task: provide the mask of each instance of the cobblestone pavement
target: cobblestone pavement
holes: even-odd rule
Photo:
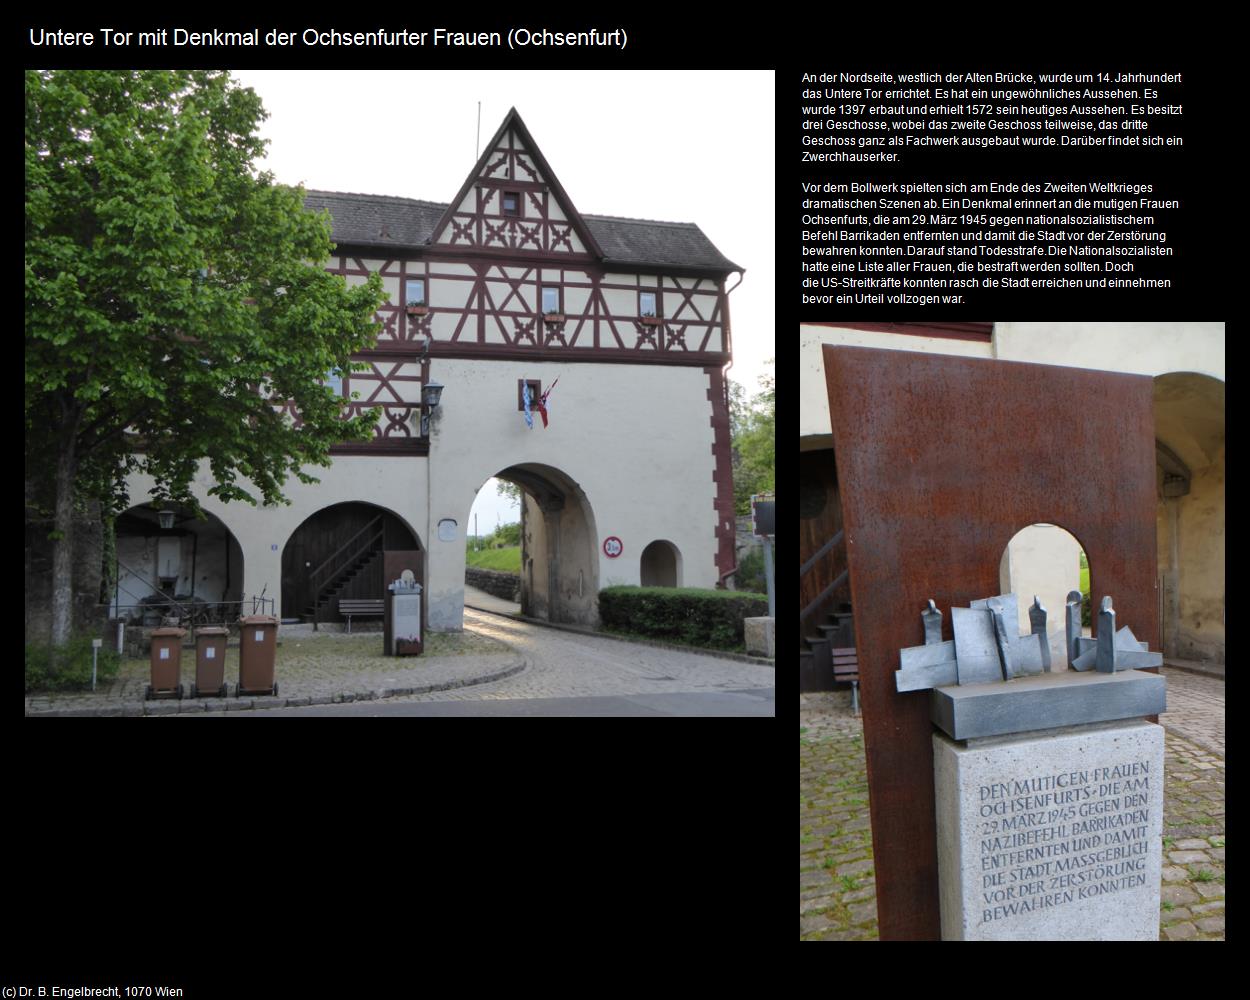
[[[848,694],[800,695],[800,940],[877,940],[875,889],[861,720],[851,716]],[[1223,682],[1167,670],[1169,711],[1159,718],[1166,731],[1164,821],[1160,940],[1224,940],[1225,903],[1224,714]]]
[[[523,674],[473,688],[422,696],[426,700],[545,698],[773,688],[775,679],[775,668],[705,654],[625,642],[614,639],[546,628],[466,608],[465,624],[479,634],[507,644],[524,656],[530,666]]]
[[[395,697],[428,690],[449,690],[524,672],[525,659],[507,644],[469,629],[462,633],[427,633],[426,654],[418,657],[384,657],[381,632],[312,631],[310,626],[281,626],[275,668],[279,697],[233,697],[239,674],[239,653],[237,642],[226,650],[225,679],[233,696],[226,698],[189,698],[190,688],[195,679],[195,651],[183,649],[180,676],[186,695],[183,699],[143,700],[151,673],[147,659],[125,659],[115,679],[99,684],[96,692],[26,699],[26,715],[165,715],[192,712],[262,709]]]
[[[464,600],[467,607],[507,614],[520,614],[521,607],[519,603],[503,599],[466,584],[464,591]]]
[[[426,656],[411,658],[383,657],[378,632],[350,634],[283,625],[275,673],[280,696],[216,699],[142,700],[150,678],[147,660],[126,660],[118,677],[93,693],[26,699],[26,715],[151,715],[312,705],[396,697],[418,697],[424,700],[518,699],[727,691],[774,688],[773,666],[545,628],[466,608],[464,633],[429,633]],[[183,650],[181,680],[188,693],[195,676],[194,652]],[[232,690],[238,678],[238,646],[227,649],[225,675]]]
[[[1169,732],[1182,736],[1190,742],[1222,757],[1225,753],[1225,687],[1224,680],[1166,668],[1161,671],[1167,682],[1167,711],[1159,720]]]

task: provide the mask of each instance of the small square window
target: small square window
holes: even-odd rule
[[[521,216],[521,198],[519,192],[511,192],[505,191],[502,195],[502,214],[508,216]]]
[[[408,306],[426,306],[425,279],[418,279],[408,278],[405,284],[405,304]]]
[[[341,397],[344,395],[343,388],[343,376],[342,371],[338,369],[334,369],[328,373],[322,383],[330,388],[335,396]]]
[[[544,315],[552,313],[560,313],[560,308],[559,302],[560,296],[560,292],[559,288],[549,287],[542,287],[542,312]]]
[[[517,408],[519,412],[524,410],[524,402],[523,391],[525,386],[528,385],[531,392],[531,409],[535,408],[536,401],[540,399],[541,395],[541,381],[537,380],[518,380],[518,403]]]
[[[640,315],[644,317],[654,317],[657,315],[656,308],[656,303],[657,297],[655,292],[640,292]]]

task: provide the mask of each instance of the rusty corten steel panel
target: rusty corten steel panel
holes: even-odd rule
[[[940,933],[929,692],[896,693],[894,682],[900,648],[924,643],[921,612],[932,597],[943,614],[943,639],[952,639],[949,608],[999,593],[999,564],[1009,540],[1021,529],[1038,521],[1060,525],[1076,537],[1088,556],[1094,600],[1110,593],[1122,620],[1141,639],[1158,649],[1155,466],[1151,378],[1054,366],[825,345],[824,359],[849,561],[870,795],[879,928],[881,939],[939,939]]]

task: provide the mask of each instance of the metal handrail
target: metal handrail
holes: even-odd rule
[[[811,570],[819,559],[830,552],[835,545],[843,539],[844,529],[839,531],[802,565],[800,572],[801,580]]]
[[[849,574],[849,569],[841,574],[810,603],[801,611],[801,624],[805,624],[808,618],[847,578]]]
[[[379,515],[369,522],[315,569],[308,575],[311,584],[323,570],[338,558],[341,553],[348,548],[363,534],[382,522],[382,516]],[[360,551],[375,541],[377,536],[373,536],[369,541]],[[359,550],[352,558],[342,561],[346,563],[359,556]],[[378,530],[378,534],[382,534],[382,530]]]
[[[234,601],[185,603],[172,600],[162,603],[135,604],[125,605],[108,603],[99,606],[114,612],[111,617],[118,618],[123,617],[122,612],[138,612],[137,616],[177,609],[179,618],[199,618],[202,612],[207,614],[209,620],[219,619],[224,622],[229,620],[226,613],[216,613],[215,609],[238,608],[238,615],[242,617],[244,605],[250,602],[252,606],[252,614],[274,614],[276,599],[260,597],[253,597]],[[123,616],[129,619],[131,614]]]

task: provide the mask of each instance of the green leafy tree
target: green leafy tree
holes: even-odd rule
[[[52,641],[56,646],[69,639],[72,513],[87,500],[100,499],[113,511],[125,506],[124,476],[141,470],[155,478],[157,499],[197,508],[190,483],[205,459],[212,473],[208,493],[228,501],[279,503],[287,476],[314,483],[304,466],[329,464],[329,446],[370,436],[373,415],[341,420],[343,404],[323,383],[330,370],[351,370],[350,355],[375,340],[374,313],[384,297],[376,274],[355,289],[319,267],[331,250],[328,216],[305,211],[302,190],[276,184],[252,165],[265,147],[256,130],[265,113],[256,94],[217,71],[27,71],[25,79],[25,298],[25,422],[28,489],[40,509],[54,511]]]
[[[730,408],[735,502],[736,514],[750,514],[750,497],[754,494],[775,491],[775,378],[771,374],[760,377],[761,391],[747,401],[745,389],[738,383],[730,382]]]
[[[496,479],[496,495],[508,498],[518,504],[522,501],[522,490],[517,484],[500,479]]]

